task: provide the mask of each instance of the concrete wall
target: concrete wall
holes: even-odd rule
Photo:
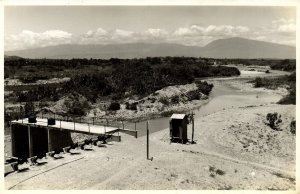
[[[31,157],[34,156],[44,156],[47,151],[48,153],[48,143],[47,130],[46,128],[42,128],[38,127],[30,126],[30,130],[31,150],[32,153]]]
[[[49,149],[47,150],[51,151],[54,151],[62,149],[64,147],[70,146],[73,142],[72,143],[71,135],[69,131],[65,131],[55,130],[51,129],[53,130],[48,130],[49,132],[49,141],[48,139],[49,145],[48,143]]]
[[[27,126],[19,125],[11,125],[11,138],[12,156],[18,157],[21,158],[26,158],[30,157],[29,150],[29,145],[28,130]]]
[[[71,146],[72,142],[71,136],[69,131],[51,129],[32,125],[12,124],[11,127],[12,152],[13,156],[21,158],[26,158],[36,156],[43,156],[46,152],[60,150],[64,147]]]

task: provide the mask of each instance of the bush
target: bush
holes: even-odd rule
[[[218,169],[216,170],[216,174],[220,175],[224,175],[225,173],[225,171]]]
[[[67,111],[68,114],[80,116],[84,116],[86,113],[90,108],[90,106],[88,102],[87,101],[87,100],[80,101],[79,99],[74,99],[74,100],[67,102],[65,102],[65,104],[67,107],[68,108]]]
[[[201,96],[198,90],[195,90],[187,92],[187,94],[186,95],[189,101],[196,100],[200,100]]]
[[[254,87],[256,88],[264,86],[263,81],[264,80],[260,77],[256,77],[254,81]]]
[[[283,60],[278,63],[271,65],[271,69],[279,70],[288,71],[295,71],[296,67],[296,60],[292,60],[286,59],[284,60]]]
[[[180,100],[178,95],[175,95],[171,97],[171,102],[174,104],[178,104]]]
[[[116,94],[112,94],[111,97],[112,100],[119,100],[123,98],[125,96],[123,94],[119,93],[114,93]]]
[[[271,72],[268,70],[266,70],[265,73],[267,73],[267,74]]]
[[[209,94],[211,91],[214,85],[212,84],[210,84],[205,81],[196,81],[195,83],[197,84],[198,90],[202,93],[206,95],[210,95]]]
[[[167,111],[161,112],[161,116],[164,117],[168,117],[177,112],[171,110],[169,111]]]
[[[165,105],[169,105],[169,101],[167,97],[161,97],[158,101],[163,104]]]
[[[111,103],[108,108],[109,111],[115,111],[120,110],[120,104],[117,102],[111,102]]]
[[[296,121],[294,120],[292,121],[291,122],[290,127],[290,131],[292,134],[296,135]]]
[[[282,121],[281,119],[281,115],[276,112],[274,113],[268,113],[266,117],[266,118],[269,123],[268,125],[273,129],[275,130],[279,130],[279,125]]]
[[[126,102],[126,109],[131,110],[137,110],[137,102],[132,103]]]
[[[289,94],[281,99],[280,100],[278,103],[279,104],[296,104],[296,93],[295,89],[291,89],[289,92]]]
[[[23,116],[27,117],[32,116],[34,114],[35,110],[35,108],[33,102],[29,101],[31,102],[26,102],[26,103],[24,107],[24,111],[25,115]]]

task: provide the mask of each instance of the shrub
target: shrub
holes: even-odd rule
[[[137,110],[137,102],[132,103],[126,102],[126,109],[131,110]]]
[[[161,116],[164,117],[168,117],[177,112],[171,110],[169,111],[167,111],[161,112]]]
[[[276,112],[274,113],[268,113],[266,117],[267,121],[269,122],[269,126],[273,129],[275,130],[279,130],[279,125],[282,121],[281,119],[281,115]]]
[[[116,94],[112,94],[111,97],[112,100],[119,100],[123,98],[125,96],[123,94],[119,93],[114,93]]]
[[[271,69],[279,70],[290,71],[295,71],[296,67],[296,60],[293,60],[285,59],[283,60],[278,63],[271,65]]]
[[[206,95],[210,95],[209,94],[211,91],[214,85],[212,84],[210,84],[205,81],[196,81],[195,83],[197,84],[198,90],[202,93]]]
[[[189,101],[196,100],[200,100],[201,96],[198,90],[194,90],[187,92],[187,94],[186,95]]]
[[[216,170],[216,174],[220,175],[224,175],[225,173],[225,171],[218,169]]]
[[[268,70],[266,70],[265,73],[267,73],[267,74],[271,72]]]
[[[254,87],[256,88],[261,87],[265,84],[263,84],[263,79],[260,77],[256,77],[254,81]]]
[[[174,104],[178,104],[180,100],[179,101],[179,96],[177,95],[175,95],[171,97],[171,102]]]
[[[279,104],[296,104],[296,93],[295,89],[291,89],[289,92],[289,94],[281,99],[280,100],[278,103]]]
[[[296,72],[294,72],[292,73],[290,75],[289,74],[287,79],[289,80],[287,81],[296,82]]]
[[[292,121],[291,122],[290,127],[290,131],[292,134],[296,135],[296,121],[294,120]]]
[[[147,100],[148,100],[152,103],[153,103],[157,100],[154,98],[148,97]]]
[[[169,105],[169,101],[167,97],[161,97],[158,101],[163,104],[165,105]]]
[[[108,108],[109,111],[115,111],[120,110],[120,104],[117,102],[111,102],[111,103]]]
[[[33,102],[29,101],[28,103],[27,101],[24,107],[24,111],[25,115],[23,116],[27,117],[32,116],[34,114],[35,110],[35,108]]]
[[[66,105],[68,109],[67,108],[67,113],[69,114],[81,116],[85,115],[86,113],[90,108],[90,106],[88,102],[86,101],[88,100],[83,100],[81,101],[77,99],[74,99],[74,100],[67,102],[65,102],[65,106]]]

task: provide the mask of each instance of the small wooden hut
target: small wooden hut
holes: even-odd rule
[[[186,114],[173,114],[170,118],[170,138],[171,142],[177,142],[186,143],[188,139],[187,136],[187,132],[188,118]]]

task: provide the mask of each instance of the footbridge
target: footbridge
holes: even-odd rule
[[[112,124],[100,125],[92,123],[77,122],[73,121],[58,120],[46,118],[23,118],[25,119],[13,120],[10,122],[11,132],[12,156],[20,158],[29,158],[34,156],[41,155],[45,154],[49,152],[63,149],[63,148],[74,144],[71,137],[71,133],[78,133],[83,134],[94,135],[100,137],[107,137],[108,140],[121,141],[121,137],[119,133],[122,132],[133,136],[137,138],[137,130],[124,129],[124,125],[119,126],[115,126]]]

